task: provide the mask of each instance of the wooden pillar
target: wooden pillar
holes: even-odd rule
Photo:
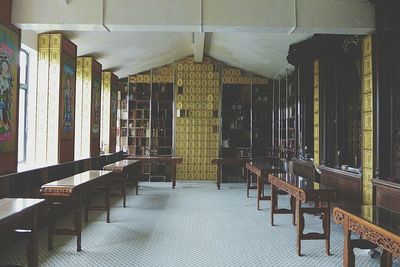
[[[2,0],[0,3],[0,175],[16,172],[17,170],[18,142],[18,120],[19,88],[19,64],[20,36],[20,30],[11,24],[11,0]]]
[[[76,109],[75,141],[75,159],[87,158],[97,156],[100,154],[100,132],[101,94],[101,79],[102,65],[91,57],[77,57],[77,64]]]
[[[111,153],[115,152],[116,148],[116,134],[117,112],[117,97],[118,77],[111,72],[102,72],[102,76],[101,105],[102,106],[101,111],[101,146],[104,153]]]
[[[75,96],[76,70],[76,57],[77,49],[76,45],[64,37],[60,34],[40,34],[38,40],[39,59],[38,64],[38,78],[36,120],[36,152],[35,162],[45,164],[53,164],[71,161],[74,159],[74,140]]]

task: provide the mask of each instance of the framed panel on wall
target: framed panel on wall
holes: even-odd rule
[[[0,162],[2,163],[0,166],[0,175],[8,173],[16,172],[17,168],[18,136],[18,115],[19,77],[18,71],[20,43],[20,33],[18,29],[12,29],[4,25],[0,24]]]
[[[73,58],[64,52],[62,55],[62,71],[61,76],[60,111],[60,121],[61,129],[60,146],[65,145],[64,149],[60,149],[60,162],[65,162],[69,160],[73,160],[74,154],[73,148],[74,140],[75,118],[75,108],[76,66],[76,58]]]

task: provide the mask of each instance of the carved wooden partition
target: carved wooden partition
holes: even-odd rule
[[[77,76],[76,99],[76,104],[75,151],[75,158],[77,159],[89,157],[94,157],[100,155],[100,138],[101,88],[102,76],[101,78],[102,65],[91,57],[78,57],[77,62]]]
[[[0,175],[15,172],[17,168],[18,138],[18,127],[19,81],[19,55],[21,34],[20,30],[11,24],[11,0],[5,0],[0,2]]]
[[[60,34],[40,34],[38,38],[39,57],[38,70],[38,78],[36,119],[35,136],[36,134],[35,158],[37,163],[46,164],[51,164],[72,161],[74,158],[75,118],[75,97],[76,75],[76,63],[77,49],[76,45],[64,37]]]
[[[104,153],[111,153],[115,152],[116,146],[116,135],[117,113],[117,97],[118,77],[111,72],[103,71],[102,75],[101,106],[101,143],[102,149]]]

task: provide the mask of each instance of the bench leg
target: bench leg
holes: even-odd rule
[[[292,213],[292,223],[295,227],[296,225],[296,200],[292,195],[290,198],[290,205]]]
[[[106,186],[105,199],[105,204],[107,212],[106,219],[107,223],[110,223],[110,192],[111,182],[111,178],[108,178],[106,182]]]
[[[80,252],[81,250],[81,232],[82,228],[81,221],[81,197],[79,192],[78,195],[75,201],[74,223],[75,232],[77,236],[77,251]]]
[[[347,216],[344,218],[343,231],[344,240],[343,253],[343,267],[354,267],[355,265],[355,257],[351,243],[351,232],[349,229],[349,219]]]
[[[263,179],[261,177],[257,176],[257,210],[260,210],[260,202],[262,195],[262,185],[263,187],[262,181]]]
[[[53,241],[54,223],[54,215],[53,204],[51,200],[49,200],[48,205],[48,249],[49,251],[53,250]]]
[[[31,267],[37,267],[38,261],[38,239],[37,226],[37,222],[38,212],[36,207],[32,212],[31,219],[31,232],[29,242],[27,249],[27,254],[28,266]]]
[[[275,211],[277,208],[278,197],[276,188],[272,183],[271,188],[271,219],[270,217],[271,222],[271,226],[275,225],[274,224],[274,215]]]
[[[302,256],[301,251],[301,240],[304,229],[304,218],[301,209],[301,200],[296,200],[296,221],[297,239],[297,254],[298,256]]]
[[[330,256],[330,204],[328,203],[326,204],[328,205],[326,211],[324,212],[323,223],[323,227],[325,238],[326,255]]]
[[[249,193],[251,181],[251,173],[250,175],[249,171],[247,171],[247,176],[246,174],[247,180],[246,178],[247,186],[247,198],[249,198]]]

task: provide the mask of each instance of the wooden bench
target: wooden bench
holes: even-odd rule
[[[221,182],[222,178],[222,166],[226,165],[228,166],[230,165],[241,166],[245,168],[246,163],[252,161],[252,158],[237,158],[231,157],[233,158],[217,158],[212,160],[211,163],[217,165],[217,188],[220,189]]]
[[[45,184],[41,187],[40,192],[41,196],[45,198],[48,202],[48,249],[53,250],[53,235],[57,234],[64,235],[77,235],[77,251],[81,251],[81,212],[82,200],[92,187],[100,184],[106,186],[105,203],[105,207],[95,207],[94,210],[105,210],[107,213],[106,218],[108,224],[110,221],[110,178],[113,172],[107,171],[91,170],[56,181]],[[69,203],[72,203],[74,214],[74,229],[55,229],[55,209]],[[86,204],[85,219],[87,222],[87,213],[90,207]]]
[[[258,158],[252,158],[251,162],[260,163],[265,163],[270,165],[271,166],[278,167],[283,170],[288,171],[288,160],[273,156],[266,156],[268,157]],[[246,179],[247,187],[247,196],[249,199],[249,194],[250,190],[254,189],[257,190],[258,186],[257,181],[257,179],[255,185],[253,182],[253,175],[257,176],[255,173],[248,169],[247,170],[247,175]],[[268,174],[264,177],[264,181],[268,182],[267,178]]]
[[[126,185],[127,181],[131,178],[131,185],[136,188],[136,195],[138,195],[138,175],[132,175],[137,172],[138,166],[141,162],[137,160],[122,160],[111,164],[109,164],[103,167],[104,170],[112,171],[115,175],[120,180],[121,184],[121,192],[120,196],[124,197],[123,198],[123,207],[126,207]]]
[[[280,166],[278,166],[272,165],[268,163],[262,162],[247,162],[246,165],[247,170],[252,174],[256,175],[257,179],[256,187],[257,191],[257,210],[260,210],[260,201],[269,200],[271,200],[271,196],[266,196],[264,193],[264,186],[265,180],[269,179],[268,178],[268,175],[272,173],[280,173],[285,172],[287,171]],[[249,197],[250,181],[250,179],[248,179],[247,184],[247,197]]]
[[[30,229],[19,229],[15,230],[17,235],[29,239],[29,242],[27,248],[27,258],[29,267],[36,267],[38,259],[38,244],[37,221],[38,207],[45,203],[45,199],[18,198],[5,198],[0,200],[0,227],[8,227],[13,222],[17,220],[21,217],[30,216]]]
[[[381,258],[381,266],[389,267],[392,266],[392,256],[400,257],[400,213],[383,207],[371,205],[360,205],[362,206],[350,207],[335,207],[333,210],[333,217],[336,223],[343,225],[343,236],[344,240],[343,253],[343,267],[351,267],[355,266],[355,256],[353,250],[355,248],[369,249],[379,247],[383,250]],[[351,232],[359,235],[361,239],[351,239]]]
[[[297,252],[298,256],[301,256],[301,240],[325,240],[326,254],[330,255],[330,203],[336,199],[336,192],[331,188],[317,184],[312,181],[300,176],[288,173],[281,173],[279,174],[273,174],[269,175],[268,179],[271,184],[271,225],[274,225],[274,214],[293,214],[293,222],[296,221],[297,241]],[[324,231],[323,233],[310,233],[304,234],[305,223],[304,214],[322,214],[323,216],[322,226]],[[278,191],[280,190],[286,192],[291,196],[291,210],[278,208]],[[301,203],[312,202],[316,203],[314,207],[303,207]],[[295,201],[295,211],[293,206]]]
[[[126,157],[126,159],[135,160],[139,160],[143,166],[144,164],[159,163],[166,163],[171,165],[171,172],[172,188],[174,189],[176,185],[176,165],[182,163],[183,159],[181,157],[169,156],[138,156],[130,155]]]

